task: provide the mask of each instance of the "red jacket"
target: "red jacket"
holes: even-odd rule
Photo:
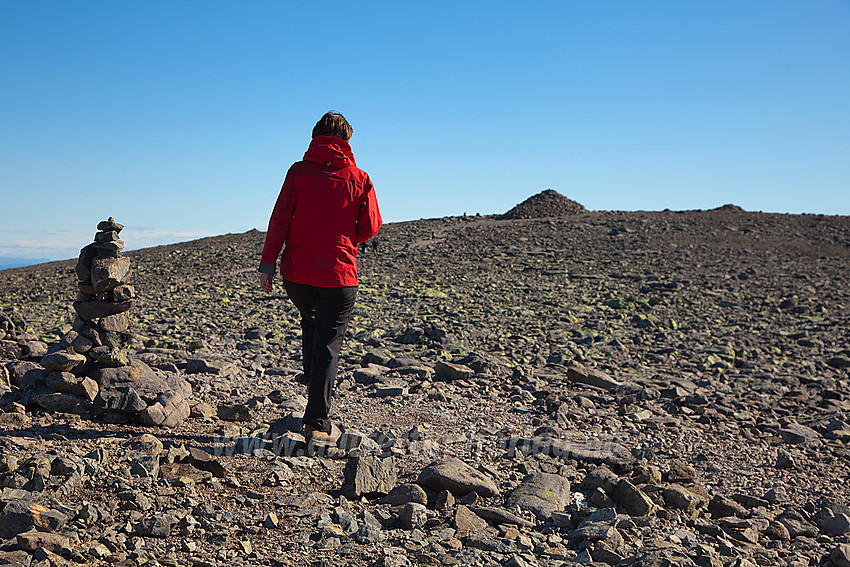
[[[318,136],[312,140],[303,160],[292,165],[287,174],[270,219],[262,255],[260,272],[274,273],[278,256],[283,248],[281,271],[283,278],[293,282],[321,287],[358,286],[356,256],[356,245],[376,235],[382,222],[373,186],[368,174],[356,167],[355,160],[348,142],[332,136]]]

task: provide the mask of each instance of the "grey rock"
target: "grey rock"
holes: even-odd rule
[[[466,537],[474,533],[480,532],[486,529],[488,525],[487,522],[464,505],[458,505],[454,515],[454,526],[457,530],[456,537]]]
[[[114,217],[110,217],[105,221],[100,221],[97,226],[97,230],[103,232],[107,231],[111,231],[116,233],[120,233],[124,227],[122,224],[115,222]]]
[[[21,386],[21,381],[26,374],[31,371],[38,371],[40,374],[40,382],[45,383],[47,373],[42,366],[34,362],[28,361],[12,361],[5,364],[4,368],[8,370],[9,383],[13,386],[20,387],[25,389],[27,388]]]
[[[395,463],[393,457],[386,457],[382,458],[374,455],[365,455],[360,457],[349,460],[344,469],[343,473],[344,479],[341,493],[349,497],[358,497],[366,495],[387,495],[395,485],[397,476]]]
[[[844,513],[840,513],[835,515],[824,518],[820,523],[820,527],[823,532],[829,535],[836,536],[841,536],[850,533],[850,517]]]
[[[61,372],[72,372],[73,370],[86,364],[87,360],[85,356],[77,353],[66,351],[60,351],[46,355],[41,359],[40,363],[46,370]]]
[[[670,507],[686,511],[691,512],[704,505],[704,501],[700,497],[679,484],[672,484],[664,489],[663,496],[665,504]]]
[[[395,487],[385,496],[379,500],[379,504],[385,504],[393,506],[403,505],[409,503],[427,504],[427,495],[423,488],[417,484],[409,484],[401,484]]]
[[[100,415],[108,412],[124,414],[135,414],[142,411],[147,408],[147,404],[140,396],[136,390],[130,387],[112,387],[108,388],[101,388],[93,404],[93,410]]]
[[[468,535],[464,543],[466,546],[487,552],[505,554],[516,552],[516,546],[511,539],[495,537],[485,533],[479,532],[475,532]]]
[[[447,490],[460,497],[464,496],[470,492],[475,492],[481,496],[488,497],[498,494],[498,489],[492,479],[487,475],[474,469],[459,459],[448,456],[432,462],[421,471],[416,482],[426,488],[436,491]]]
[[[144,518],[134,526],[134,532],[138,535],[146,537],[151,537],[164,538],[168,537],[171,533],[172,528],[176,522],[175,518],[167,514],[154,514],[154,515]]]
[[[606,390],[614,390],[622,387],[623,383],[616,380],[601,370],[585,367],[581,365],[573,365],[567,369],[567,377],[570,381],[589,385]]]
[[[546,520],[554,512],[563,510],[570,501],[570,484],[568,479],[559,475],[546,473],[535,473],[526,477],[520,486],[514,490],[507,500],[508,506],[517,506],[521,509],[531,511],[539,520]]]
[[[818,529],[804,518],[800,513],[793,509],[787,507],[775,520],[784,525],[792,539],[802,536],[809,537],[817,537],[818,533]]]
[[[98,328],[103,331],[120,333],[128,330],[132,323],[126,311],[101,318],[98,324]]]
[[[215,360],[197,359],[191,359],[187,361],[185,370],[186,374],[195,374],[200,373],[213,374],[227,376],[238,374],[238,369],[234,364],[227,362]]]
[[[12,499],[7,501],[0,512],[0,538],[8,539],[32,529],[51,532],[61,529],[67,521],[67,516],[60,512],[45,507],[30,500],[20,499]]]
[[[427,520],[427,516],[426,507],[422,504],[414,502],[410,502],[400,506],[398,510],[398,518],[403,528],[407,530],[411,530],[424,524]]]
[[[67,372],[55,372],[47,375],[46,379],[46,383],[49,387],[58,392],[63,392],[84,398],[89,401],[93,401],[98,393],[99,387],[96,381],[86,376],[79,377]]]
[[[749,516],[749,511],[736,501],[720,494],[716,494],[709,503],[708,510],[715,518],[734,516],[741,518],[745,518]]]
[[[850,544],[842,543],[837,546],[830,552],[829,559],[834,565],[836,567],[850,567]]]
[[[159,475],[160,466],[159,459],[156,457],[148,455],[144,455],[132,460],[130,467],[131,474],[138,477],[156,479]]]
[[[108,301],[94,300],[74,301],[73,307],[82,320],[89,321],[125,312],[132,308],[135,302],[132,298],[127,300],[118,302]]]
[[[388,369],[379,367],[372,364],[371,366],[354,370],[353,377],[355,383],[367,385],[377,383],[380,379],[380,378]]]
[[[70,394],[62,392],[54,392],[38,395],[35,399],[36,403],[45,410],[51,413],[85,413],[91,405],[89,400]]]
[[[525,527],[533,527],[533,523],[511,512],[501,508],[469,505],[468,508],[481,518],[495,525],[510,524]]]
[[[353,537],[358,543],[365,544],[377,543],[383,539],[384,535],[382,531],[380,522],[375,517],[372,513],[364,509],[361,514],[359,528]]]
[[[126,277],[130,268],[130,262],[129,258],[121,256],[119,257],[100,257],[96,258],[92,261],[91,274],[91,278],[95,293],[102,293],[111,290],[122,282]],[[99,249],[104,244],[93,244],[92,246]]]
[[[816,431],[804,425],[792,422],[779,430],[779,434],[784,441],[789,444],[810,444],[818,441],[820,436]]]
[[[360,455],[370,452],[380,452],[381,448],[378,443],[365,434],[357,430],[349,429],[341,434],[337,442],[337,447],[342,450],[348,452],[358,450]]]
[[[615,508],[603,508],[594,511],[581,522],[577,528],[570,533],[570,537],[579,541],[588,539],[593,540],[599,540],[607,538],[611,535],[611,530],[615,529],[617,524],[617,514]]]
[[[168,391],[160,394],[156,399],[155,403],[142,410],[139,415],[139,421],[144,425],[167,427],[175,427],[181,423],[190,416],[190,406],[187,400],[185,400],[181,394],[173,391]]]
[[[623,506],[629,515],[634,516],[645,516],[653,513],[656,507],[653,501],[641,490],[627,480],[623,479],[618,483],[613,496],[616,501]]]
[[[449,382],[459,380],[467,380],[473,377],[476,371],[464,365],[451,363],[444,361],[438,361],[435,366],[435,378]]]
[[[509,450],[519,450],[526,454],[542,454],[567,460],[572,459],[591,464],[603,464],[620,473],[626,472],[632,469],[636,459],[626,447],[618,443],[600,439],[578,440],[555,439],[546,437],[536,437],[532,438],[512,438],[506,441],[505,448]]]

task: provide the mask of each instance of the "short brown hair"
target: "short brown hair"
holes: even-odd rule
[[[346,141],[350,140],[353,134],[353,129],[341,113],[333,111],[329,111],[317,122],[312,131],[312,137],[323,136],[333,136]]]

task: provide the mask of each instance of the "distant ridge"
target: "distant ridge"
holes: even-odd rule
[[[551,189],[547,189],[530,197],[499,217],[503,219],[521,219],[568,216],[587,212],[586,208],[578,202],[574,201]]]

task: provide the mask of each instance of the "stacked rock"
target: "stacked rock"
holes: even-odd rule
[[[118,423],[138,422],[144,425],[171,427],[178,425],[190,415],[191,386],[185,379],[172,372],[158,373],[140,360],[131,358],[128,347],[132,339],[132,323],[127,313],[136,301],[135,289],[126,283],[130,272],[130,260],[122,255],[124,244],[118,237],[123,227],[111,218],[98,224],[94,242],[82,248],[75,270],[79,281],[77,299],[73,305],[77,315],[70,330],[57,345],[53,345],[40,363],[43,369],[33,369],[20,389],[27,391],[22,399],[32,400],[48,411],[78,413]]]
[[[126,366],[130,361],[125,349],[133,337],[130,331],[132,323],[127,313],[134,304],[136,295],[134,288],[126,283],[130,272],[130,260],[121,254],[125,245],[118,235],[124,227],[111,218],[98,224],[94,242],[82,248],[75,270],[79,281],[77,300],[72,304],[77,314],[72,330],[63,339],[63,343],[77,353],[86,355],[89,363],[97,363],[103,366]]]
[[[0,340],[6,340],[13,341],[21,339],[26,331],[26,324],[24,319],[20,313],[16,312],[5,313],[0,311]]]

